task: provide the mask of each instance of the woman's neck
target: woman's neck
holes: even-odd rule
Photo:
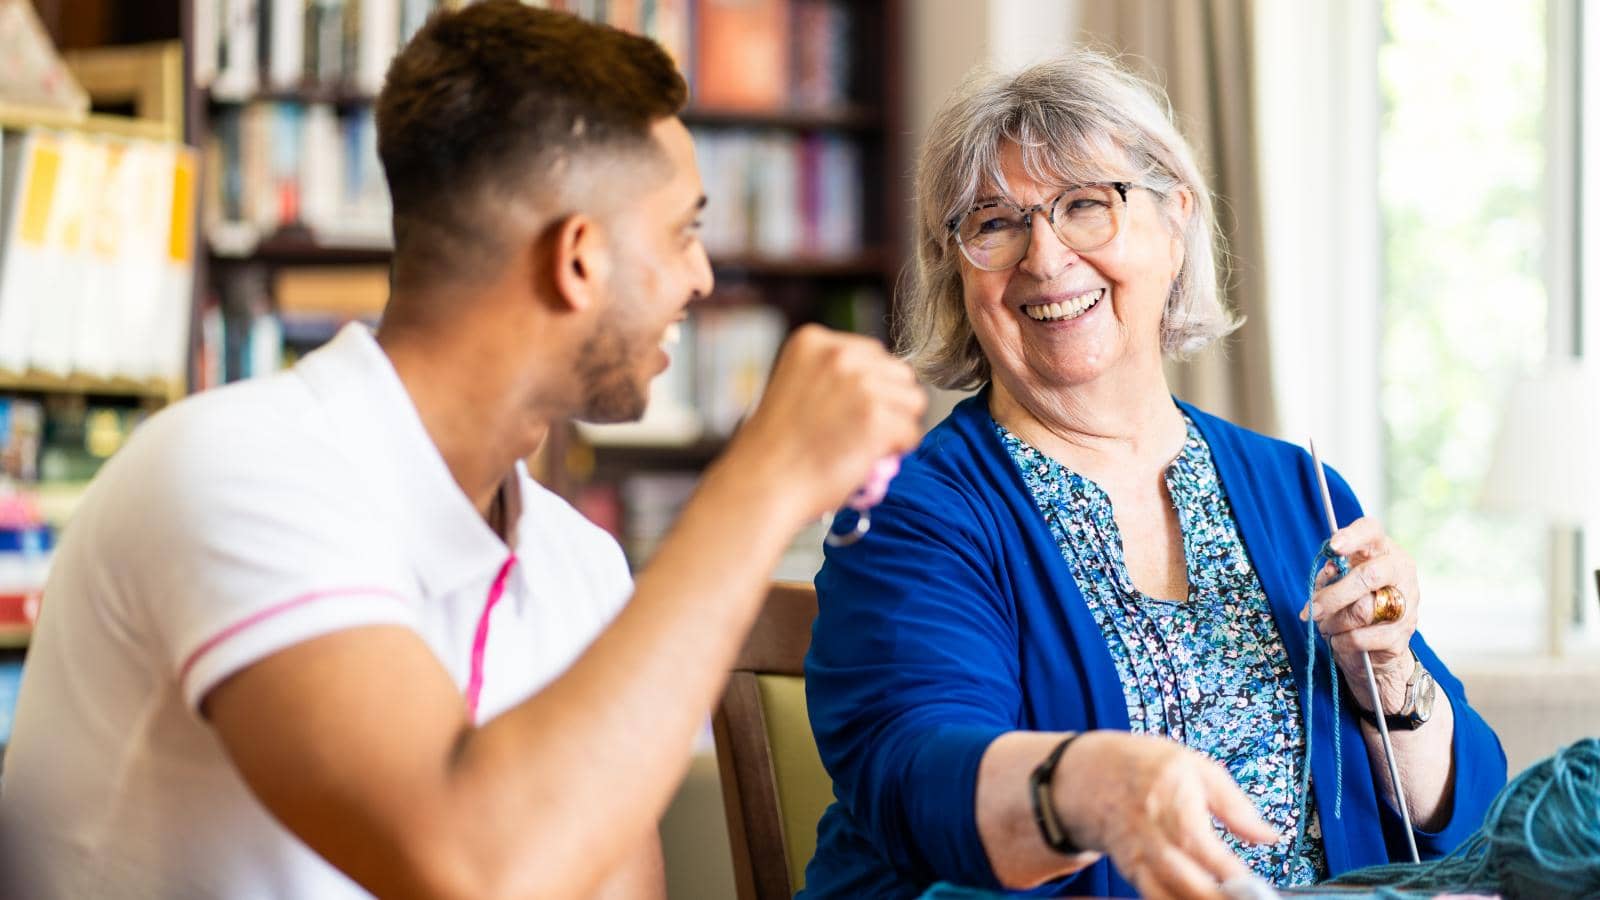
[[[1013,383],[997,374],[992,384],[989,409],[996,421],[1021,439],[1075,471],[1097,481],[1110,475],[1112,481],[1148,469],[1164,470],[1181,448],[1187,430],[1181,412],[1173,401],[1159,365],[1152,372],[1120,378],[1103,376],[1085,385],[1049,390],[1035,390]]]

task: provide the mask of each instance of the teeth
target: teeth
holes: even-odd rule
[[[673,322],[664,330],[661,342],[662,347],[672,347],[679,343],[681,336],[681,324],[677,322]]]
[[[1063,301],[1027,306],[1023,309],[1029,317],[1039,321],[1050,321],[1077,317],[1094,305],[1102,295],[1104,289],[1096,289]]]

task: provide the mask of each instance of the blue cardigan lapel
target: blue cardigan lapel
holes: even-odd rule
[[[959,404],[952,417],[982,475],[989,483],[985,494],[1002,508],[995,510],[1016,527],[1018,540],[1008,542],[1010,552],[1026,552],[1031,577],[1013,579],[1008,587],[1019,596],[1043,594],[1056,598],[1052,606],[1065,616],[1071,634],[1099,636],[1100,631],[1021,475],[996,432],[988,406],[990,388],[985,386],[977,395]],[[1071,714],[1080,713],[1089,728],[1129,729],[1126,701],[1115,665],[1102,639],[1071,642],[1061,651],[1072,656],[1079,674],[1087,687],[1091,702],[1085,710],[1060,710],[1063,719],[1077,718]],[[1050,722],[1023,724],[1045,730],[1073,727]]]
[[[1263,585],[1296,676],[1303,718],[1306,701],[1307,627],[1298,614],[1308,598],[1307,589],[1311,563],[1326,536],[1320,498],[1309,456],[1285,466],[1283,455],[1249,451],[1242,445],[1245,438],[1265,441],[1180,401],[1179,405],[1191,416],[1210,445],[1220,480],[1234,512],[1242,541]],[[1372,822],[1377,818],[1377,801],[1363,738],[1352,717],[1343,713],[1335,722],[1329,674],[1333,663],[1329,645],[1319,637],[1312,695],[1312,790],[1316,799],[1330,871],[1336,872],[1387,861],[1380,841],[1373,846],[1352,846],[1345,823],[1352,818]],[[1335,819],[1339,796],[1332,737],[1339,727],[1343,762],[1343,817]],[[1353,502],[1339,496],[1336,502],[1341,526],[1360,515]]]

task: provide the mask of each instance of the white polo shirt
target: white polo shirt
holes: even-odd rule
[[[232,673],[293,644],[340,629],[383,623],[415,628],[454,678],[482,722],[532,694],[565,670],[617,613],[632,589],[617,543],[517,467],[521,502],[512,554],[453,480],[388,359],[364,326],[352,325],[287,373],[198,395],[151,418],[95,480],[60,544],[26,667],[12,739],[0,781],[0,893],[19,897],[307,897],[364,896],[364,892],[278,824],[251,795],[197,708],[210,689]]]

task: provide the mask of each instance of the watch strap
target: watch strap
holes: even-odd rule
[[[1431,677],[1416,654],[1412,650],[1413,670],[1406,683],[1406,694],[1405,707],[1397,713],[1384,715],[1384,720],[1389,730],[1413,731],[1425,724],[1426,720],[1417,715],[1421,685]],[[1374,727],[1378,724],[1377,714],[1356,702],[1355,711],[1361,719]]]
[[[1031,773],[1029,779],[1029,793],[1035,820],[1045,844],[1060,854],[1069,856],[1081,853],[1083,849],[1072,841],[1056,809],[1051,795],[1054,775],[1059,762],[1067,747],[1083,732],[1075,732],[1062,739],[1039,765]]]

